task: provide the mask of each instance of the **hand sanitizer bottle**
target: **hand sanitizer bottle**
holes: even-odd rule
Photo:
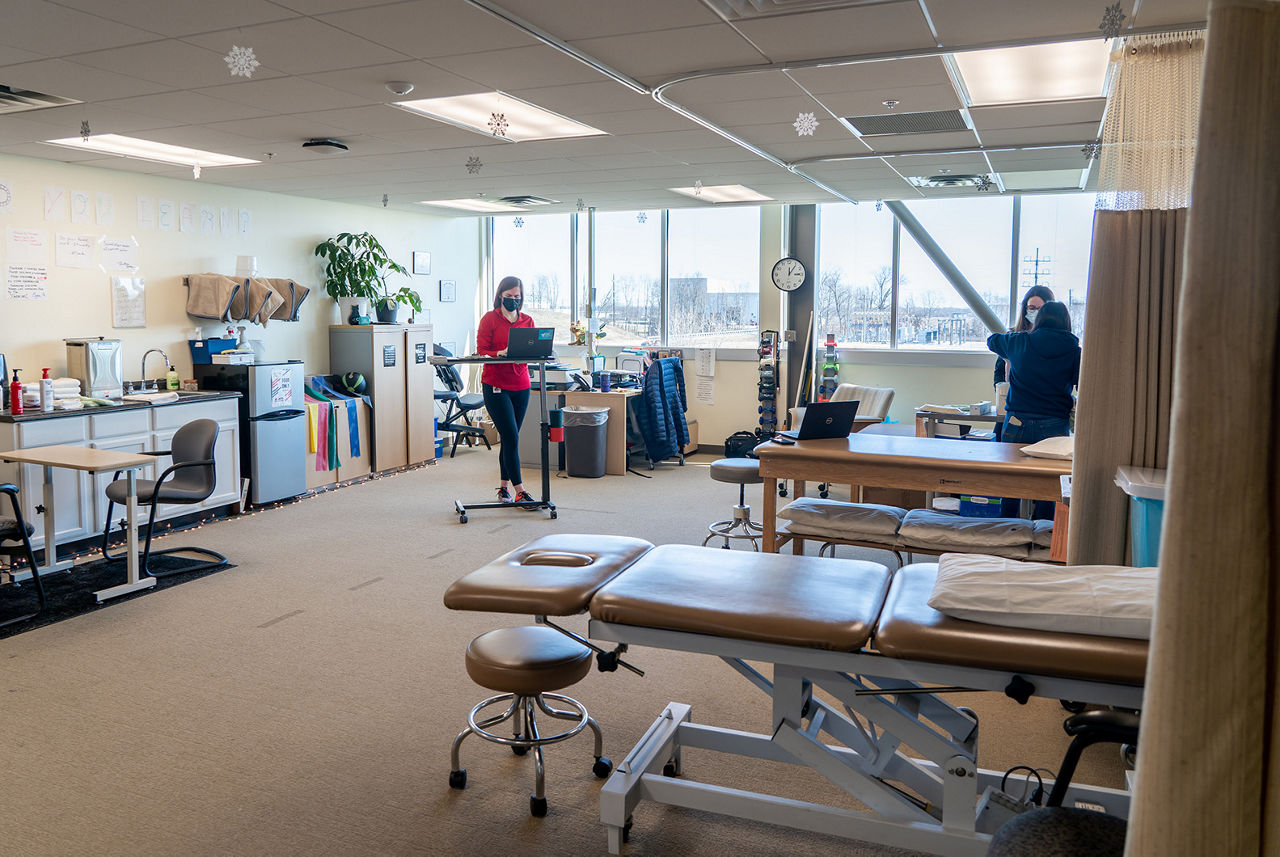
[[[53,382],[49,375],[50,368],[43,368],[40,384],[40,393],[41,411],[48,414],[54,410],[54,397]]]

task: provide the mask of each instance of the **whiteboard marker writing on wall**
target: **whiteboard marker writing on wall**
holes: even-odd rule
[[[243,237],[251,236],[252,228],[252,216],[250,211],[246,209],[239,209],[239,225],[238,234]]]
[[[171,232],[175,230],[177,213],[175,203],[171,200],[165,200],[161,199],[158,204],[158,215],[157,220],[160,231]]]

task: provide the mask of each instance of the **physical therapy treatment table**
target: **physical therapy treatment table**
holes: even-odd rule
[[[635,807],[644,800],[943,855],[985,855],[990,836],[979,821],[978,800],[988,786],[999,786],[1001,774],[978,766],[978,721],[972,711],[947,703],[945,693],[964,690],[999,691],[1023,703],[1033,696],[1139,709],[1147,654],[1146,640],[1030,630],[957,620],[927,606],[937,573],[936,564],[912,564],[892,574],[883,566],[869,562],[664,545],[618,536],[557,534],[531,541],[453,583],[444,598],[452,609],[528,614],[595,650],[600,669],[615,670],[630,645],[718,656],[768,697],[760,733],[750,733],[693,722],[690,704],[670,702],[602,787],[600,807],[611,853],[621,853]],[[867,808],[861,811],[694,781],[681,756],[687,747],[810,767]],[[1072,783],[1066,796],[1127,817],[1127,792]],[[590,612],[589,641],[557,625],[552,617]],[[609,652],[590,640],[619,644]],[[756,665],[772,665],[771,676]]]

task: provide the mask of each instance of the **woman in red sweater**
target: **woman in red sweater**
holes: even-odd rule
[[[481,375],[483,394],[486,409],[500,436],[500,485],[497,491],[499,501],[505,503],[537,502],[523,487],[518,448],[520,428],[528,406],[531,383],[527,363],[485,364]],[[496,289],[493,308],[481,318],[477,332],[477,354],[501,357],[506,356],[510,328],[516,327],[534,327],[532,317],[520,312],[523,300],[523,283],[518,277],[503,277]]]

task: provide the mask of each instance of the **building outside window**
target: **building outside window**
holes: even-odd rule
[[[671,210],[669,215],[668,264],[669,280],[667,345],[691,347],[755,347],[759,342],[760,274],[760,208],[752,207]]]
[[[527,215],[518,216],[523,225],[516,227],[516,217],[494,218],[493,235],[493,249],[495,284],[506,276],[518,276],[524,283],[524,311],[533,317],[539,327],[555,327],[555,341],[561,343],[570,342],[570,324],[572,320],[570,262],[570,214]]]

